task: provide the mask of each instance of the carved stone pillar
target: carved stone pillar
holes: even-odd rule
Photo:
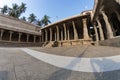
[[[27,34],[27,42],[29,42],[29,34]]]
[[[67,36],[66,31],[66,27],[65,23],[63,24],[64,30],[64,39],[65,41]]]
[[[98,26],[100,33],[100,39],[103,40],[104,40],[104,34],[102,28],[102,26],[99,20],[97,19]]]
[[[2,40],[3,35],[4,31],[5,30],[1,30],[0,40]]]
[[[19,42],[21,42],[21,37],[22,33],[19,33],[18,43]]]
[[[69,28],[67,30],[68,40],[70,40]]]
[[[73,20],[72,22],[74,34],[74,40],[77,40],[78,38],[77,30],[76,29],[75,22]]]
[[[104,14],[106,13],[102,11],[101,13],[102,13],[104,21],[105,21],[107,32],[108,39],[114,38],[113,37],[113,33],[110,23],[106,14]]]
[[[52,41],[52,29],[50,27],[50,41]]]
[[[34,43],[36,43],[36,36],[34,36]]]
[[[45,30],[45,42],[47,42],[48,38],[47,30]]]
[[[99,41],[97,28],[95,24],[94,25],[95,34],[96,40],[96,45],[98,45],[98,41]]]
[[[10,34],[9,41],[12,41],[12,37],[13,31],[10,31]]]
[[[83,19],[83,36],[85,40],[88,40],[89,39],[88,30],[87,23],[87,19]]]
[[[57,41],[59,41],[59,28],[60,27],[56,26],[57,34]]]

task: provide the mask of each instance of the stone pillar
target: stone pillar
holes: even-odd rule
[[[22,33],[19,33],[19,37],[18,42],[21,42],[21,37]]]
[[[64,40],[66,40],[67,35],[66,34],[66,27],[65,23],[63,24],[64,30],[64,38],[65,36]]]
[[[50,41],[52,41],[52,28],[50,28]]]
[[[73,20],[72,22],[74,34],[74,40],[77,40],[78,38],[77,30],[76,29],[75,22]]]
[[[102,26],[99,20],[97,19],[98,26],[100,33],[100,39],[103,40],[104,40],[104,34],[102,28]]]
[[[44,32],[42,30],[42,42],[44,42]]]
[[[13,31],[10,31],[10,34],[9,41],[12,41],[12,37]]]
[[[4,31],[5,30],[1,30],[0,40],[2,40],[3,35]]]
[[[27,43],[29,40],[29,34],[27,34]]]
[[[60,27],[56,26],[57,34],[57,41],[59,41],[59,28]]]
[[[87,19],[83,19],[83,36],[85,40],[88,40],[89,39],[88,30],[87,23]]]
[[[66,39],[70,40],[69,28],[67,30],[68,38]]]
[[[108,39],[114,38],[113,37],[113,32],[110,24],[107,16],[105,13],[105,12],[102,11],[101,13],[102,13],[104,21],[105,21],[107,32]]]
[[[61,41],[63,41],[63,30],[61,28]]]
[[[34,36],[34,44],[36,41],[36,36]]]
[[[99,41],[97,28],[95,24],[94,25],[95,34],[96,40],[96,45],[98,45],[98,41]]]
[[[54,34],[55,34],[55,42],[57,40],[57,36],[56,38],[57,34],[56,36],[56,30]]]
[[[48,38],[47,30],[45,30],[45,42],[47,42]]]

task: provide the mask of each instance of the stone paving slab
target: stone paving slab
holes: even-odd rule
[[[37,59],[29,55],[22,51],[20,50],[22,49],[12,48],[4,48],[0,49],[0,80],[120,80],[120,70],[112,71],[97,73],[83,72],[73,71],[61,68],[59,68],[44,62]]]
[[[50,54],[58,55],[65,56],[77,57],[82,54],[84,55],[80,56],[81,57],[86,57],[90,58],[95,57],[106,57],[111,56],[120,55],[120,48],[116,47],[112,47],[102,46],[83,46],[85,47],[81,46],[75,46],[73,47],[64,47],[50,48],[39,48],[41,47],[35,48],[36,47],[32,48],[28,48],[31,49],[38,51],[43,52]]]

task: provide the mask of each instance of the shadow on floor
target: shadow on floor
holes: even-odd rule
[[[71,70],[61,69],[57,71],[52,74],[47,80],[67,80],[71,75],[72,71]],[[76,59],[79,57],[85,56],[84,55],[84,54],[88,48],[89,46],[82,52],[83,53],[78,56],[78,57],[72,61],[70,61],[72,62],[65,67],[75,68],[74,67],[75,65],[81,62],[79,61],[81,60]]]
[[[0,80],[8,80],[8,72],[6,71],[0,71]]]
[[[96,64],[99,68],[101,72],[102,70],[103,71],[107,69],[103,66],[106,66],[110,69],[110,68],[115,67],[120,66],[120,63],[115,62],[109,59],[102,58],[104,59],[100,60],[93,60],[92,58],[91,63],[92,68],[95,72],[94,73],[94,75],[96,79],[97,80],[120,80],[120,70],[110,71],[102,72],[97,73],[99,72],[96,72],[97,71],[95,67]],[[105,65],[103,65],[104,62]],[[112,63],[112,67],[111,65]],[[108,63],[105,63],[106,62]],[[107,64],[108,65],[106,65],[106,64]],[[116,65],[117,65],[118,66],[116,66]]]

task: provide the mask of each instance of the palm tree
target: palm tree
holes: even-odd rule
[[[6,4],[5,7],[4,5],[2,9],[1,7],[1,13],[4,14],[8,12],[8,6]]]
[[[26,17],[24,16],[20,19],[26,21]]]
[[[52,22],[49,20],[51,18],[49,16],[45,15],[44,16],[41,21],[43,22],[41,23],[45,26],[49,24],[50,23]]]
[[[37,19],[39,20],[36,20],[36,24],[39,26],[42,26],[42,24],[41,20]]]
[[[27,8],[25,3],[21,3],[21,7],[20,5],[18,10],[19,12],[19,16],[23,13],[25,13],[26,9]]]
[[[12,8],[9,8],[9,15],[13,17],[18,18],[20,14],[19,13],[19,6],[16,4],[12,4]]]
[[[36,21],[36,17],[33,13],[31,14],[30,14],[29,18],[28,16],[28,21],[31,23]]]
[[[19,6],[16,4],[12,4],[12,8],[9,8],[9,15],[16,18],[19,18],[23,12],[24,13],[26,10],[26,4],[25,3],[21,3],[21,5]]]

